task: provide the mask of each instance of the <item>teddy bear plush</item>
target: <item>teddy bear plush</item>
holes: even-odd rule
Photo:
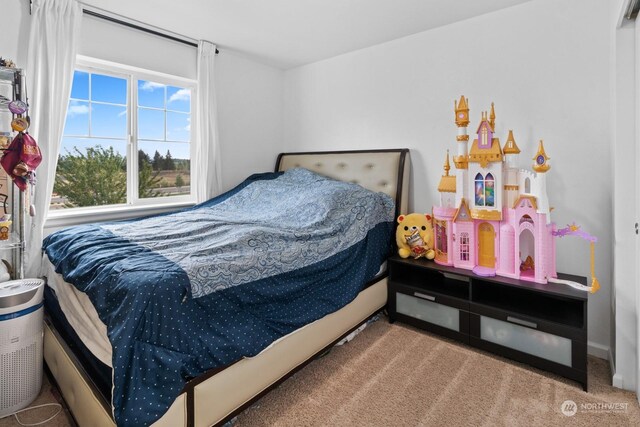
[[[430,215],[426,214],[412,213],[414,214],[400,215],[397,219],[398,224],[396,232],[396,241],[398,248],[398,253],[400,257],[405,258],[411,256],[416,259],[422,257],[432,260],[435,256],[435,252],[433,248],[434,240],[432,224]]]

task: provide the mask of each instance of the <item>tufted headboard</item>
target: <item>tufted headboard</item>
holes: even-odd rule
[[[385,149],[383,150],[372,150],[315,152],[281,153],[277,158],[275,171],[284,171],[298,166],[338,180],[356,183],[372,191],[384,192],[396,200],[396,217],[401,213],[407,213],[409,185],[410,161],[408,149]]]

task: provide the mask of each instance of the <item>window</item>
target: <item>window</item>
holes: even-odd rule
[[[192,183],[191,168],[194,150],[191,128],[195,88],[195,81],[115,65],[82,61],[75,70],[50,209],[106,208],[120,205],[152,205],[191,202],[195,200],[195,187]]]
[[[474,179],[475,184],[474,188],[475,200],[475,206],[484,206],[491,207],[495,206],[495,180],[492,174],[488,173],[484,178],[482,174],[478,173]]]
[[[446,222],[441,220],[435,220],[436,228],[436,246],[439,251],[444,254],[448,253],[447,240],[447,231]]]
[[[459,246],[460,254],[460,260],[463,261],[469,261],[469,233],[467,232],[462,232],[460,235],[460,248]]]

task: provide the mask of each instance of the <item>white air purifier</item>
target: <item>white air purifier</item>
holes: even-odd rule
[[[43,353],[43,303],[44,281],[39,279],[23,279],[0,283],[0,418],[8,415],[29,405],[39,394],[42,383]]]

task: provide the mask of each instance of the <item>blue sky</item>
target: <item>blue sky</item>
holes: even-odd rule
[[[71,95],[62,145],[61,154],[65,154],[67,150],[71,151],[75,146],[82,150],[99,144],[105,147],[111,146],[122,155],[126,155],[127,116],[126,112],[127,94],[127,81],[121,78],[79,71],[75,71]],[[143,150],[152,158],[156,150],[164,156],[169,149],[174,159],[188,159],[190,150],[189,144],[190,132],[190,104],[191,94],[189,89],[164,85],[150,81],[138,80],[137,84],[138,104],[138,148]]]

